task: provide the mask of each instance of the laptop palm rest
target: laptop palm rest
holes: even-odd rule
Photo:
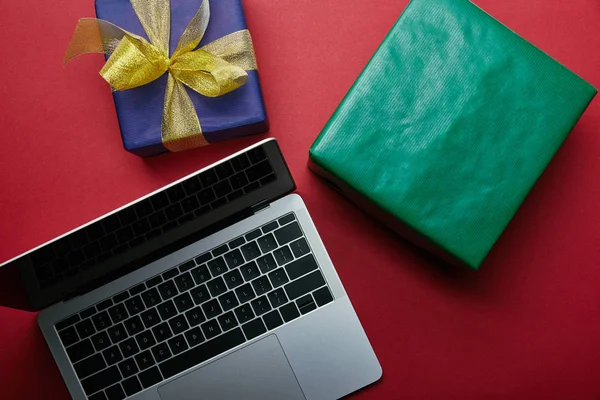
[[[166,384],[160,387],[158,391],[162,400],[196,400],[200,399],[223,400],[239,399],[250,400],[282,399],[291,400],[305,400],[305,397],[292,370],[276,335],[271,335],[263,339]]]

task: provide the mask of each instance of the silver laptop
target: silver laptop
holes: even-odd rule
[[[73,399],[138,399],[174,400],[199,399],[337,399],[378,380],[383,372],[302,199],[292,191],[296,188],[275,139],[267,139],[133,202],[2,265],[19,269],[32,310],[46,307],[38,317],[40,327]]]

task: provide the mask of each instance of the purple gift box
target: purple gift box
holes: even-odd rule
[[[263,100],[257,71],[248,71],[248,82],[232,92],[218,97],[206,97],[186,87],[188,93],[195,107],[205,139],[210,143],[218,142],[268,131],[269,126]],[[127,151],[142,157],[154,156],[168,151],[161,141],[161,125],[164,99],[167,80],[167,73],[156,80],[136,88],[113,93],[124,146]],[[218,0],[210,2],[210,22],[198,48],[219,38],[239,30],[247,29],[241,0]],[[129,0],[96,0],[95,4],[97,17],[110,22],[132,33],[148,38]],[[201,4],[203,0],[171,0],[170,52],[174,51],[181,35]]]

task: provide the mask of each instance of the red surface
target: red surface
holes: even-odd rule
[[[331,1],[285,0],[244,0],[249,26],[254,37],[266,103],[272,124],[271,135],[277,137],[298,185],[382,365],[385,374],[380,382],[354,395],[356,399],[541,398],[598,399],[600,395],[600,184],[600,99],[592,103],[479,272],[451,271],[378,225],[325,186],[305,168],[308,148],[404,7],[407,0]],[[40,1],[2,1],[0,48],[0,139],[0,260],[5,260],[265,137],[255,137],[144,161],[123,151],[109,88],[97,74],[103,59],[99,56],[83,57],[63,69],[61,59],[78,17],[93,16],[93,1],[68,0]],[[596,0],[478,0],[479,5],[600,89],[600,3]],[[4,399],[68,399],[68,394],[37,327],[34,314],[0,307],[0,389]]]

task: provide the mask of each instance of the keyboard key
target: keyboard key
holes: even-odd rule
[[[290,213],[278,219],[279,224],[283,226],[289,222],[293,221],[295,219],[295,215],[292,213]]]
[[[250,340],[266,332],[267,330],[261,318],[257,318],[241,326],[247,339]]]
[[[139,374],[138,377],[143,387],[147,388],[153,385],[162,381],[162,377],[158,368],[159,367],[154,367],[150,369]]]
[[[126,226],[122,228],[120,228],[117,232],[116,230],[116,235],[117,241],[121,244],[125,243],[129,241],[134,238],[134,232],[131,226]]]
[[[149,328],[159,323],[160,322],[160,318],[156,309],[154,308],[145,311],[140,315],[145,328]]]
[[[255,293],[259,296],[271,290],[273,288],[272,287],[267,277],[268,276],[261,276],[261,277],[252,281],[252,285],[255,292]]]
[[[234,173],[232,166],[229,161],[225,161],[215,166],[215,170],[220,180],[225,179],[230,176]]]
[[[207,286],[212,296],[215,297],[227,291],[227,289],[224,281],[222,277],[217,277],[207,283]]]
[[[266,160],[262,162],[249,168],[245,171],[248,178],[251,183],[271,173],[272,171],[271,167]]]
[[[96,313],[96,308],[93,306],[92,306],[80,312],[80,315],[82,320],[90,317]]]
[[[274,251],[273,253],[277,262],[279,266],[286,264],[294,259],[290,250],[288,246],[284,246]]]
[[[274,289],[285,284],[289,282],[289,280],[283,268],[279,268],[269,273],[268,277]]]
[[[302,232],[297,222],[293,222],[275,231],[274,232],[276,238],[279,244],[282,245],[286,244],[302,236]]]
[[[236,157],[231,160],[232,165],[235,171],[241,171],[250,166],[250,163],[246,155],[247,154],[240,154],[240,155]]]
[[[254,312],[257,316],[265,313],[271,310],[271,307],[268,301],[266,296],[261,296],[250,303],[252,307]]]
[[[164,362],[159,365],[162,374],[165,379],[169,378],[185,370],[212,358],[243,343],[245,340],[241,330],[238,328],[230,331],[212,340],[208,341]]]
[[[222,256],[208,262],[207,264],[212,276],[217,276],[222,274],[226,272],[228,269]]]
[[[59,331],[78,322],[81,319],[78,314],[76,314],[60,322],[55,325],[56,329]]]
[[[271,222],[263,226],[262,229],[263,233],[265,233],[265,234],[274,230],[278,228],[279,226],[279,225],[276,220]]]
[[[296,305],[297,305],[299,309],[301,314],[305,314],[315,309],[316,309],[316,305],[311,295],[309,294],[302,297],[296,301]]]
[[[144,327],[141,320],[139,316],[135,316],[123,322],[127,331],[130,336],[133,336],[140,332],[144,330]]]
[[[324,287],[320,289],[319,289],[312,294],[314,298],[315,301],[319,307],[324,305],[334,300],[330,292],[328,287]]]
[[[103,227],[106,234],[113,232],[119,228],[121,227],[119,216],[118,214],[120,214],[125,210],[122,210],[117,214],[113,214],[108,216],[101,220],[101,223]]]
[[[169,204],[169,201],[165,192],[160,192],[155,194],[150,197],[150,200],[155,210],[157,210],[161,209],[165,207]]]
[[[154,365],[155,363],[153,358],[149,350],[148,350],[139,354],[134,357],[137,364],[140,370],[144,370]]]
[[[227,311],[239,305],[238,301],[233,291],[231,291],[224,294],[218,298],[219,301],[221,306],[224,311]]]
[[[159,291],[163,300],[167,300],[173,297],[178,294],[177,288],[172,280],[169,280],[159,285],[158,288]]]
[[[160,227],[166,223],[167,219],[163,211],[159,210],[148,217],[148,220],[152,229],[155,229]]]
[[[111,343],[108,336],[106,332],[100,332],[90,338],[97,352],[105,349],[110,346]]]
[[[188,349],[188,346],[185,340],[183,335],[178,335],[168,341],[169,346],[173,355],[179,354],[180,353]]]
[[[182,182],[182,185],[185,191],[188,196],[197,192],[202,188],[201,184],[199,179],[198,176],[193,176],[189,178]]]
[[[133,338],[129,338],[119,344],[119,347],[124,358],[127,358],[139,352],[139,348],[137,344]]]
[[[98,353],[75,364],[74,363],[74,368],[77,375],[80,380],[95,373],[105,368],[106,364],[100,353]]]
[[[89,400],[113,400],[108,398],[107,398],[104,392],[99,392],[89,397]],[[120,400],[123,398],[119,399]]]
[[[253,260],[261,255],[261,253],[256,242],[253,241],[242,246],[241,247],[244,257],[247,261]]]
[[[190,292],[194,301],[196,305],[202,304],[204,302],[209,300],[210,299],[210,295],[207,288],[206,289],[206,285],[201,285],[191,290]]]
[[[142,351],[149,348],[156,344],[156,342],[152,333],[149,329],[139,334],[135,337],[139,347]]]
[[[265,185],[276,180],[276,176],[274,174],[270,174],[265,177],[259,180],[261,185]]]
[[[138,372],[138,369],[136,364],[135,363],[133,358],[132,358],[124,360],[120,363],[119,363],[118,367],[124,379]]]
[[[108,311],[113,322],[113,323],[117,323],[122,321],[124,320],[129,316],[123,303],[120,303],[110,308]]]
[[[160,276],[156,276],[146,281],[146,286],[149,288],[151,288],[157,285],[162,282],[162,277]]]
[[[299,317],[300,315],[299,311],[294,303],[290,303],[281,307],[279,310],[285,322],[288,322]]]
[[[175,184],[166,190],[167,195],[170,201],[170,202],[174,203],[177,202],[185,197],[185,193],[182,186],[179,184]]]
[[[182,216],[184,212],[180,204],[176,203],[169,206],[165,209],[165,214],[168,220],[171,221],[176,219]]]
[[[273,235],[274,234],[267,234],[267,235],[260,237],[257,241],[260,247],[260,248],[263,253],[268,253],[277,248],[277,244]]]
[[[177,309],[180,313],[184,312],[193,307],[194,304],[191,297],[190,298],[190,294],[186,292],[178,296],[173,299]]]
[[[155,360],[159,363],[169,358],[172,354],[167,344],[167,343],[164,342],[159,344],[152,348],[152,350],[151,350]]]
[[[194,282],[190,273],[185,273],[175,278],[175,283],[177,287],[180,292],[184,292],[190,289],[195,286]],[[192,261],[192,266],[196,264]]]
[[[123,340],[127,337],[124,327],[122,323],[119,324],[114,326],[108,329],[107,331],[112,342],[113,343],[117,343]]]
[[[128,291],[125,291],[118,294],[113,297],[113,301],[115,304],[119,303],[123,301],[129,297],[129,295]],[[112,318],[112,315],[111,316]]]
[[[134,376],[127,379],[121,383],[122,386],[125,392],[128,396],[131,396],[136,393],[142,390],[141,383],[140,385],[139,381],[136,376]]]
[[[98,239],[104,235],[104,230],[101,224],[101,222],[95,222],[95,223],[85,228],[88,238],[93,241]],[[119,214],[119,218],[121,219],[122,224],[122,225],[126,225],[130,223],[131,221],[124,220],[120,218],[122,217],[126,219],[126,218],[125,214],[121,213],[126,210],[122,210]],[[135,214],[134,217],[135,219]]]
[[[157,306],[157,309],[160,315],[163,320],[166,320],[176,315],[177,313],[174,304],[171,300],[169,300]]]
[[[244,303],[256,297],[251,285],[248,283],[244,285],[235,290],[235,292],[240,302],[240,303]]]
[[[106,328],[111,325],[112,325],[112,323],[109,318],[108,313],[104,311],[102,311],[92,317],[92,321],[97,331],[100,331]]]
[[[201,206],[195,194],[191,196],[187,197],[181,202],[182,206],[183,209],[185,214],[192,212]]]
[[[273,310],[263,316],[263,319],[266,325],[267,329],[271,330],[283,324],[283,321],[277,310]]]
[[[254,164],[266,158],[266,155],[263,148],[261,147],[256,147],[247,151],[249,152],[245,153],[247,154],[250,161]]]
[[[259,229],[255,229],[257,230],[252,231],[245,235],[245,239],[248,241],[250,241],[259,237],[262,235],[262,231]]]
[[[205,321],[206,319],[200,307],[196,307],[186,312],[185,315],[190,326],[195,326]]]
[[[213,319],[201,325],[202,330],[204,334],[207,339],[210,339],[216,336],[221,333],[221,330],[218,324],[216,319]]]
[[[277,265],[274,258],[273,258],[272,254],[268,254],[266,255],[258,258],[256,261],[260,269],[260,270],[263,274],[268,272],[277,268]]]
[[[225,314],[224,314],[219,317],[218,318],[219,323],[223,332],[225,332],[237,326],[237,321],[233,313],[234,312],[229,312]]]
[[[116,383],[121,380],[121,376],[116,366],[114,366],[104,370],[81,381],[81,384],[86,394],[89,395],[103,389]]]
[[[160,303],[161,299],[158,292],[156,288],[152,288],[148,290],[147,290],[141,294],[141,297],[143,301],[145,306],[148,308],[152,307]]]
[[[272,307],[276,308],[288,302],[288,299],[285,293],[282,288],[280,288],[270,293],[269,292],[268,297]]]
[[[293,280],[311,271],[318,269],[318,266],[314,257],[311,253],[291,263],[285,267],[287,273],[290,279]]]
[[[212,256],[210,252],[207,252],[195,258],[195,262],[199,265],[204,263],[212,259]]]
[[[87,259],[90,259],[95,257],[101,254],[102,250],[100,245],[98,241],[94,241],[94,242],[87,244],[83,249],[84,252]]]
[[[182,332],[188,329],[190,327],[189,326],[184,316],[185,315],[179,315],[169,320],[169,325],[174,335],[177,335]]]
[[[208,281],[211,277],[207,267],[204,265],[201,266],[192,270],[191,273],[193,277],[196,284],[200,284]]]
[[[209,187],[209,188],[206,189],[199,192],[197,196],[199,200],[202,205],[207,205],[214,201],[216,197],[213,189]]]
[[[218,198],[225,196],[233,191],[233,190],[229,182],[230,181],[225,180],[219,182],[213,186],[217,199]]]
[[[115,345],[103,351],[102,354],[105,360],[108,365],[112,365],[117,363],[121,361],[123,357],[117,345]]]
[[[151,227],[149,222],[147,218],[143,218],[145,219],[138,220],[132,224],[132,227],[136,236],[139,236],[144,234],[150,231]]]
[[[284,288],[289,299],[293,300],[318,288],[325,285],[325,281],[320,271],[317,270],[295,281],[293,281],[286,285]]]
[[[135,296],[125,301],[125,305],[130,316],[131,315],[135,315],[145,310],[145,307],[143,302],[140,296]]]
[[[243,279],[238,269],[236,269],[229,272],[224,275],[224,279],[228,288],[231,289],[235,288],[244,283]]]
[[[190,347],[193,347],[203,342],[204,341],[204,337],[199,327],[196,327],[186,332],[184,335]]]
[[[229,246],[232,250],[233,249],[240,246],[245,243],[245,239],[242,237],[238,237],[240,238],[235,239],[230,242],[229,241]]]
[[[202,308],[207,319],[210,319],[222,313],[221,307],[216,299],[212,299],[212,300],[202,305]]]
[[[234,311],[238,321],[243,324],[244,323],[248,321],[249,321],[255,317],[255,315],[250,305],[249,304],[245,304],[235,309]]]
[[[257,266],[256,262],[253,261],[246,264],[240,268],[240,270],[243,276],[246,281],[249,281],[259,276],[260,274],[259,270]]]
[[[232,269],[238,267],[244,263],[244,259],[242,256],[242,254],[239,249],[236,249],[224,255],[225,261],[226,261],[229,268],[230,269]]]
[[[96,331],[90,319],[86,319],[76,324],[75,327],[80,338],[85,338],[90,336],[96,332]]]
[[[169,326],[167,322],[164,322],[159,325],[153,328],[152,331],[157,341],[161,342],[166,340],[172,337],[173,335]]]
[[[298,258],[303,256],[310,252],[310,249],[307,242],[305,238],[301,238],[291,243],[290,246],[295,257]]]
[[[108,400],[120,400],[125,399],[126,396],[120,384],[117,384],[110,387],[105,390],[106,395],[108,398]]]
[[[248,184],[248,180],[244,172],[240,172],[230,177],[230,181],[231,185],[235,191],[236,190],[241,189]]]
[[[100,310],[104,310],[108,308],[113,305],[113,303],[111,299],[107,299],[97,305],[97,309]]]
[[[63,344],[63,346],[67,347],[75,343],[79,340],[79,338],[76,331],[74,327],[71,326],[64,330],[60,332],[59,331],[59,335]]]

